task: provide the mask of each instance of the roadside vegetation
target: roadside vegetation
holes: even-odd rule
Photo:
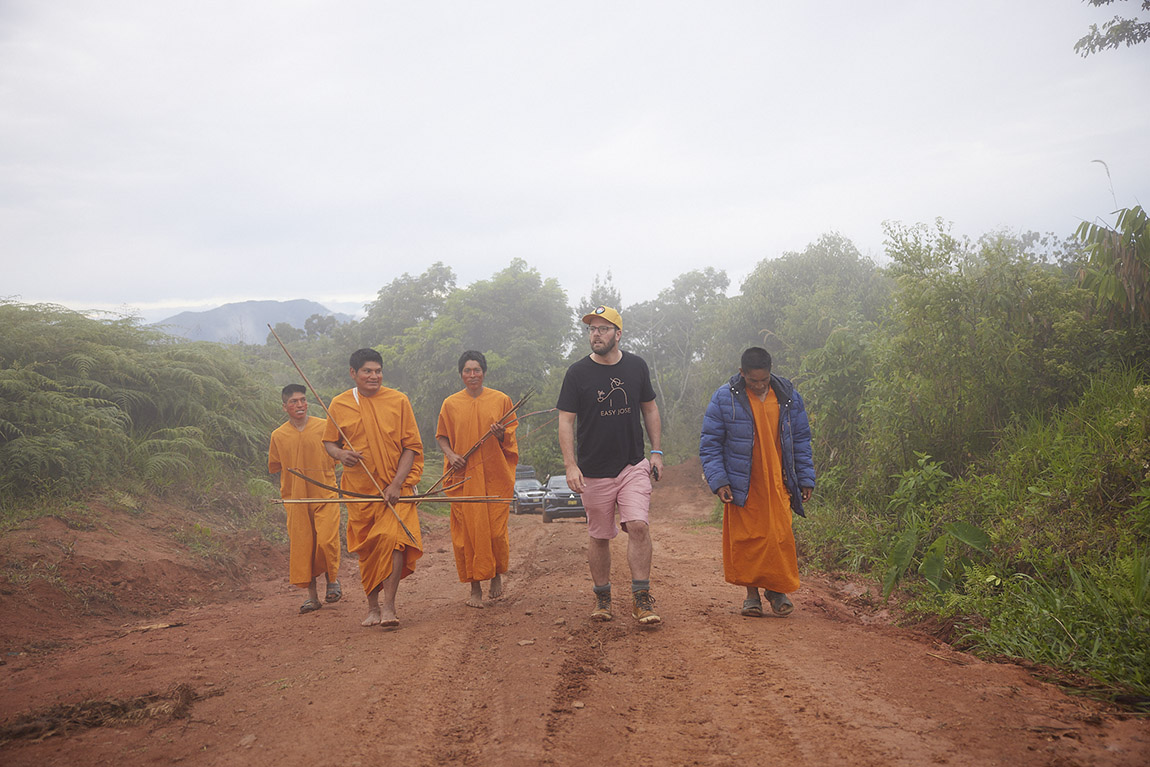
[[[758,344],[772,352],[775,372],[794,380],[811,413],[819,488],[797,530],[807,566],[868,573],[890,594],[900,590],[913,611],[952,626],[952,640],[981,653],[1020,658],[1093,679],[1101,691],[1150,697],[1150,376],[1150,234],[1144,212],[1135,206],[1066,239],[994,232],[973,240],[954,235],[945,224],[889,225],[883,265],[862,255],[850,241],[832,232],[799,251],[762,260],[735,290],[724,271],[709,266],[677,276],[653,300],[628,305],[608,273],[595,276],[588,295],[572,304],[557,282],[516,260],[490,278],[460,288],[451,269],[438,263],[420,275],[403,274],[381,289],[363,319],[345,325],[316,315],[301,328],[275,328],[326,399],[348,386],[346,357],[353,348],[372,345],[384,356],[385,383],[410,395],[427,445],[431,446],[440,401],[458,387],[455,362],[461,349],[479,348],[489,355],[488,383],[516,398],[533,389],[532,412],[553,406],[567,364],[587,351],[576,317],[601,302],[623,309],[625,347],[648,360],[659,399],[668,461],[695,456],[703,410],[712,392],[735,371],[741,349]],[[230,495],[251,526],[266,525],[252,509],[270,507],[264,464],[268,434],[279,421],[278,389],[297,378],[273,339],[261,347],[174,342],[130,318],[86,316],[57,307],[8,303],[0,303],[0,516],[8,528],[32,512],[94,492]],[[521,421],[521,459],[545,475],[562,470],[552,413],[541,412]],[[188,543],[212,556],[213,531],[196,529]],[[438,460],[429,450],[427,476],[438,476]]]
[[[114,507],[137,494],[176,495],[192,503],[210,505],[230,498],[238,516],[261,516],[249,502],[250,494],[233,491],[266,464],[268,433],[279,422],[273,383],[258,375],[237,350],[213,344],[179,342],[144,327],[135,318],[87,316],[58,306],[20,304],[4,300],[0,308],[0,532],[29,516],[51,513],[72,518],[75,498],[95,492],[106,494]]]

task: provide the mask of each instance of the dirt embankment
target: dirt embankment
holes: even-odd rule
[[[1150,762],[1150,722],[1060,692],[1014,666],[985,663],[924,635],[890,626],[868,585],[812,574],[794,596],[796,614],[786,619],[739,617],[741,589],[722,583],[718,529],[700,525],[712,508],[696,463],[671,468],[655,490],[652,516],[655,550],[652,580],[664,626],[642,630],[629,618],[624,534],[613,543],[616,620],[592,625],[584,527],[578,519],[542,524],[538,516],[511,517],[512,557],[505,598],[478,611],[462,605],[468,589],[455,576],[445,518],[424,513],[426,555],[399,591],[400,630],[360,629],[366,607],[353,557],[344,559],[344,601],[308,615],[296,614],[303,596],[286,582],[286,549],[251,538],[228,537],[213,559],[195,552],[194,519],[181,509],[155,507],[146,512],[94,510],[92,530],[77,530],[54,518],[39,521],[0,539],[0,641],[3,645],[1,720],[9,725],[32,711],[96,700],[132,701],[147,693],[183,689],[182,709],[153,698],[153,714],[108,715],[102,725],[36,741],[21,737],[0,746],[0,761],[7,765],[89,764],[318,765],[580,765],[605,762],[640,765],[820,764],[843,765],[1143,765]]]

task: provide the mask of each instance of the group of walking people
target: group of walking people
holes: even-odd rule
[[[281,391],[287,422],[273,432],[269,449],[268,472],[279,473],[290,541],[289,579],[309,593],[299,612],[320,610],[319,575],[326,578],[325,602],[341,600],[339,502],[348,505],[347,550],[357,556],[369,610],[362,626],[399,627],[395,604],[400,580],[414,572],[423,549],[415,496],[423,471],[423,448],[410,400],[402,393],[382,385],[382,356],[372,349],[357,349],[349,359],[349,374],[355,386],[333,398],[325,419],[309,416],[305,387],[291,383]],[[652,551],[649,512],[652,483],[662,475],[661,422],[648,366],[643,359],[620,348],[624,324],[618,311],[602,305],[581,318],[588,329],[591,353],[568,367],[558,399],[558,437],[569,487],[582,496],[587,519],[588,555],[593,595],[592,621],[613,620],[610,543],[620,530],[626,531],[632,615],[642,627],[661,624],[650,582]],[[706,483],[723,503],[723,560],[726,581],[747,588],[740,612],[747,617],[763,616],[763,597],[775,615],[785,616],[795,608],[787,595],[800,586],[791,513],[801,514],[815,487],[809,426],[802,400],[789,381],[771,373],[771,355],[756,346],[743,353],[738,373],[716,391],[706,411],[699,448]],[[464,351],[458,363],[462,389],[442,402],[435,438],[444,456],[443,492],[452,497],[449,531],[459,580],[470,585],[467,606],[483,608],[483,582],[488,582],[488,599],[500,598],[509,564],[508,499],[513,495],[518,449],[511,397],[484,384],[487,360],[480,351]],[[341,497],[336,490],[335,463],[342,464]]]

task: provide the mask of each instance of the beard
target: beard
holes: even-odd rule
[[[601,356],[605,356],[611,352],[615,347],[617,343],[616,337],[612,334],[608,340],[601,340],[602,347],[597,350],[593,341],[591,345],[592,352]]]

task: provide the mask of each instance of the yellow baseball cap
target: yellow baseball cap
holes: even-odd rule
[[[598,317],[604,319],[622,330],[622,320],[620,314],[615,309],[600,305],[590,313],[582,316],[582,322],[589,325],[592,319]]]

